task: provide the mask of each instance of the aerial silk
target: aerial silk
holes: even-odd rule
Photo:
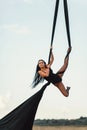
[[[70,33],[69,22],[68,9],[67,0],[63,0],[64,9],[65,19],[66,26],[67,34],[68,42],[68,46],[71,47],[71,42]]]
[[[43,95],[43,93],[47,86],[51,84],[48,82],[44,85],[43,85],[41,89],[28,99],[12,111],[0,120],[0,130],[32,130],[35,117],[35,115],[37,111],[38,106]],[[69,45],[70,48],[71,46],[70,34],[69,27],[68,11],[67,4],[67,0],[63,0],[64,4],[65,18],[66,24],[67,34]],[[52,33],[51,42],[51,47],[53,43],[53,41],[55,30],[57,18],[58,8],[59,4],[59,0],[56,0],[55,9],[53,23]],[[50,49],[48,61],[49,64],[49,62],[52,50]]]
[[[0,130],[32,130],[32,126],[33,126],[34,119],[38,105],[43,94],[43,92],[45,89],[47,85],[49,85],[48,83],[44,85],[41,89],[42,90],[40,90],[35,94],[25,101],[25,102],[18,106],[18,107],[8,114],[3,118],[0,120]]]

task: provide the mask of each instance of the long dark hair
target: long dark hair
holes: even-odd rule
[[[36,87],[40,82],[44,82],[44,78],[39,75],[38,72],[40,69],[39,65],[37,63],[36,70],[33,80],[32,84],[32,88]],[[46,62],[43,60],[41,58],[38,62],[39,64],[39,61],[43,61],[45,65],[46,68]]]

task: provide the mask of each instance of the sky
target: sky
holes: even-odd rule
[[[0,0],[0,118],[4,117],[7,114],[26,100],[39,90],[45,82],[40,84],[34,89],[31,88],[31,84],[34,76],[37,63],[38,59],[44,59],[47,63],[49,53],[51,37],[54,12],[55,4],[56,0]],[[68,68],[65,73],[63,77],[63,82],[65,86],[71,86],[69,98],[64,97],[58,89],[53,85],[48,86],[44,92],[43,96],[38,107],[35,119],[62,119],[60,118],[71,119],[78,118],[82,116],[87,118],[87,100],[86,102],[87,96],[87,59],[87,0],[68,0],[69,17],[72,51],[70,55]],[[59,9],[56,27],[53,45],[54,62],[52,66],[53,72],[57,72],[59,68],[63,65],[64,58],[66,54],[68,46],[66,31],[64,18],[63,5],[63,1],[61,0],[59,4]]]

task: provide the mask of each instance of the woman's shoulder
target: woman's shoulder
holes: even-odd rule
[[[38,70],[37,73],[40,73],[41,71],[42,70]]]
[[[45,65],[48,66],[46,67],[50,69],[51,68],[50,64]]]

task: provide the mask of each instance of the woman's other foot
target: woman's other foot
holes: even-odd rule
[[[69,94],[70,87],[69,88],[68,85],[66,90]]]

